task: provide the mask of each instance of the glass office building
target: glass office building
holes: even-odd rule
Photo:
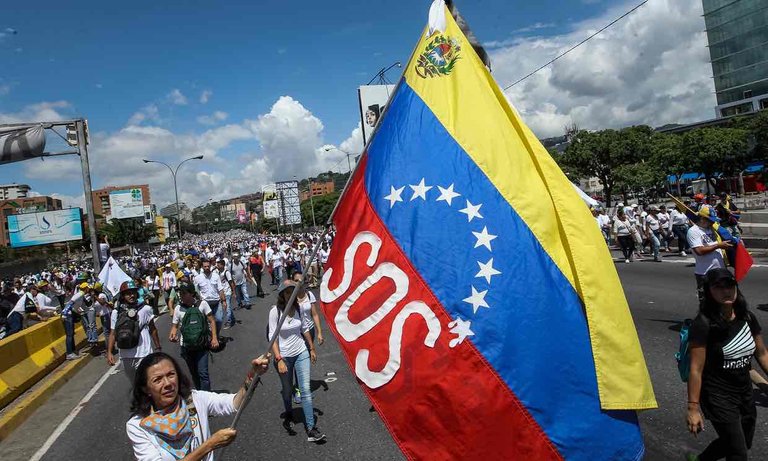
[[[740,114],[768,108],[768,0],[703,0],[703,8],[717,100],[717,116],[722,117]]]

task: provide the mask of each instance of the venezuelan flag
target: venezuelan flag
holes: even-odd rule
[[[635,410],[657,407],[637,335],[612,259],[590,214],[564,174],[511,107],[445,7],[441,7],[445,24],[426,28],[333,217],[337,232],[321,288],[322,308],[357,378],[405,455],[411,459],[504,459],[641,460],[645,449]]]

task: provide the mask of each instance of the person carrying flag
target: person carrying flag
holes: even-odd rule
[[[703,287],[706,273],[712,269],[726,267],[721,250],[726,250],[734,247],[729,241],[718,241],[715,233],[712,227],[714,223],[719,222],[714,207],[707,205],[703,205],[699,208],[698,215],[698,221],[687,231],[687,240],[695,259],[695,268],[694,272],[696,281],[698,299],[701,304],[704,300],[704,292]]]

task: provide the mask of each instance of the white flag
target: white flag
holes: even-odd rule
[[[114,297],[119,292],[120,286],[123,282],[132,280],[120,267],[118,263],[111,257],[110,257],[102,269],[98,278],[102,285],[111,292]]]

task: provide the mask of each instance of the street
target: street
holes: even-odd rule
[[[272,369],[263,379],[240,424],[237,441],[215,459],[232,460],[273,459],[346,459],[385,460],[404,459],[351,373],[332,334],[325,328],[326,343],[318,348],[318,362],[312,368],[314,403],[319,427],[327,434],[328,442],[321,445],[308,443],[300,423],[294,426],[299,435],[289,436],[280,424],[281,405],[277,375]],[[640,413],[648,460],[682,459],[686,451],[700,452],[716,435],[705,421],[705,431],[696,438],[687,433],[685,425],[686,385],[680,381],[674,356],[678,348],[678,331],[682,320],[694,316],[697,304],[692,264],[675,256],[667,256],[664,263],[638,262],[628,264],[618,263],[617,268],[627,295],[660,408]],[[129,417],[129,385],[122,373],[110,374],[105,359],[98,357],[91,362],[6,440],[0,443],[4,461],[36,459],[132,460],[131,448],[125,433],[125,423]],[[232,339],[222,353],[214,354],[210,368],[213,390],[235,392],[242,382],[249,359],[263,352],[267,343],[265,326],[268,310],[274,300],[273,287],[269,287],[267,299],[253,298],[253,309],[236,311],[243,323],[223,332]],[[765,283],[768,267],[755,267],[742,285],[742,290],[761,324],[768,325],[768,288]],[[768,459],[768,397],[757,394],[758,423],[750,459]],[[169,318],[164,315],[158,322],[164,350],[178,357],[178,346],[167,341]],[[103,383],[66,427],[61,423],[102,377]],[[58,427],[64,429],[41,458],[32,457]],[[228,417],[214,419],[212,430],[227,426],[232,420]],[[295,405],[294,420],[301,421],[301,410]],[[568,338],[553,338],[553,344],[567,342]],[[477,420],[474,424],[494,424]]]

